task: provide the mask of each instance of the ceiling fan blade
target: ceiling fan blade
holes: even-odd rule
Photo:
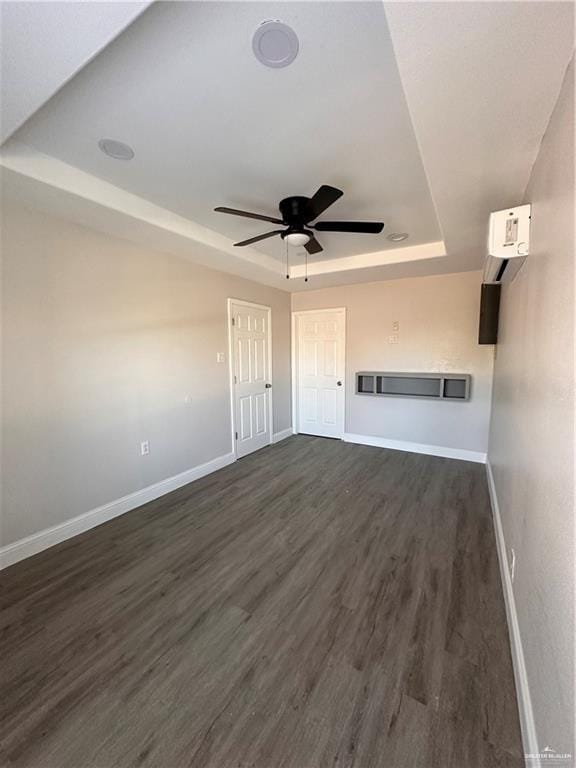
[[[271,217],[264,215],[253,213],[231,208],[225,207],[215,207],[215,211],[243,217],[265,221],[277,224],[281,224],[285,223],[280,219]]]
[[[259,241],[266,239],[275,235],[281,234],[285,230],[277,230],[270,232],[233,244],[236,246],[246,246]]]
[[[323,251],[323,248],[312,234],[309,241],[304,246],[308,253],[308,254],[312,255]]]
[[[343,191],[328,185],[322,185],[310,200],[311,211],[313,212],[312,219],[316,218],[320,215],[330,206],[343,195]]]
[[[372,233],[377,234],[383,231],[384,225],[383,223],[371,222],[332,222],[327,221],[315,223],[314,227],[317,231],[338,232],[363,233]]]

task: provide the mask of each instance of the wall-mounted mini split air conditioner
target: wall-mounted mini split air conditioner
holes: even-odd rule
[[[489,220],[488,253],[485,265],[481,290],[479,333],[479,344],[497,344],[501,284],[513,280],[529,253],[531,205],[527,204],[520,206],[492,213]]]
[[[522,265],[529,251],[531,205],[527,204],[518,207],[506,209],[491,213],[489,221],[488,254],[484,269],[483,282],[488,283],[510,282],[515,276]]]

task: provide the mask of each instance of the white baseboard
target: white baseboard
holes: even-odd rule
[[[230,464],[235,461],[235,455],[231,452],[217,458],[113,501],[52,527],[36,533],[0,548],[0,570],[46,549],[147,503]]]
[[[293,435],[294,433],[292,427],[273,434],[272,442],[275,444]]]
[[[492,509],[497,548],[506,609],[519,711],[524,752],[526,756],[526,765],[532,768],[540,768],[539,749],[523,649],[506,546],[494,479],[490,462],[486,461],[486,465],[488,485]]]
[[[430,445],[390,439],[374,436],[345,433],[343,439],[347,442],[409,452],[462,460],[478,463],[486,463],[486,453],[434,445]]]

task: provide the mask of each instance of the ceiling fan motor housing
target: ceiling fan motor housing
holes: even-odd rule
[[[293,196],[285,199],[280,202],[279,207],[284,223],[291,227],[302,227],[308,222],[314,218],[314,213],[312,209],[310,198],[301,196]]]

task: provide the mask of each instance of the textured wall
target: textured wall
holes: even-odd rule
[[[2,251],[3,286],[2,327],[3,423],[2,544],[10,543],[231,451],[228,365],[216,363],[216,352],[227,352],[227,297],[234,297],[273,306],[274,432],[290,427],[290,296],[286,293],[198,266],[181,259],[151,251],[15,205],[3,204]],[[140,457],[140,441],[150,440],[150,456]]]
[[[293,294],[292,310],[347,307],[346,369],[346,432],[481,452],[487,451],[494,348],[477,345],[481,275],[477,271],[450,275],[405,279],[333,288]],[[355,396],[355,372],[361,370],[472,373],[472,394],[469,402],[437,402],[415,399]],[[396,319],[400,325],[397,344],[389,344],[388,337],[396,333],[391,326]]]
[[[532,203],[531,253],[515,280],[503,291],[496,362],[489,456],[493,471],[508,553],[515,549],[516,565],[513,586],[540,748],[550,745],[554,750],[574,752],[574,679],[573,672],[574,644],[573,606],[574,594],[574,171],[574,69],[572,63],[546,133],[528,187],[526,201]]]

